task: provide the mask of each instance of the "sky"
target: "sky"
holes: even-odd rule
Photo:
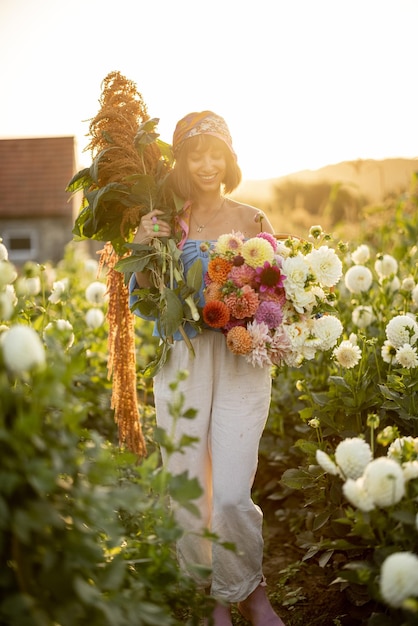
[[[149,116],[159,118],[158,130],[162,139],[170,143],[176,122],[189,112],[210,109],[223,116],[229,125],[244,179],[268,179],[347,160],[396,157],[418,158],[418,86],[417,77],[418,43],[418,0],[0,0],[0,138],[75,135],[77,142],[80,168],[91,164],[91,155],[84,150],[87,144],[88,122],[98,111],[102,80],[112,71],[118,71],[135,82],[147,106]]]

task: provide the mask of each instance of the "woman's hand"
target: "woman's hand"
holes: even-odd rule
[[[135,243],[147,244],[154,238],[170,237],[171,233],[171,229],[169,224],[158,217],[164,212],[156,209],[151,211],[142,217],[138,228],[134,238]]]

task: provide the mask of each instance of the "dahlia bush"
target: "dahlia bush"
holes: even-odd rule
[[[314,363],[306,362],[296,373],[288,371],[285,375],[289,385],[293,382],[297,402],[293,404],[303,423],[295,437],[294,449],[299,450],[299,466],[284,471],[280,484],[295,491],[303,490],[306,509],[302,516],[308,526],[299,533],[297,541],[306,552],[306,559],[316,559],[345,590],[349,589],[351,600],[363,608],[363,619],[366,624],[416,624],[418,619],[418,598],[415,568],[418,557],[418,350],[418,247],[418,205],[417,182],[414,178],[411,191],[380,210],[388,213],[380,228],[368,233],[361,243],[350,242],[343,263],[343,275],[337,286],[337,313],[344,329],[332,352],[331,359],[319,354]],[[277,382],[283,388],[283,379]]]

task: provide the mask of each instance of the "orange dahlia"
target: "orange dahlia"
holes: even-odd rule
[[[209,261],[208,268],[208,274],[211,280],[216,281],[214,282],[222,283],[226,281],[228,277],[230,271],[233,266],[231,262],[225,259],[217,257]]]
[[[259,305],[259,295],[248,285],[244,285],[244,287],[236,292],[226,296],[225,301],[233,316],[238,319],[243,319],[247,317],[252,317],[255,313]]]
[[[252,339],[250,334],[247,329],[241,326],[235,326],[229,330],[226,339],[227,346],[232,353],[239,355],[244,355],[249,353],[252,349]]]
[[[209,302],[215,300],[220,300],[222,296],[222,285],[216,282],[212,282],[205,288],[204,293],[205,302]]]
[[[221,301],[215,300],[211,300],[205,304],[202,311],[204,320],[207,325],[214,328],[220,328],[226,325],[230,318],[230,312],[227,306]]]

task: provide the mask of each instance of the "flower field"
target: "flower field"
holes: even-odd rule
[[[169,434],[156,429],[151,380],[142,375],[158,349],[149,324],[139,318],[135,323],[138,408],[148,454],[140,457],[120,446],[112,406],[112,381],[108,373],[108,298],[106,278],[78,244],[69,245],[57,267],[29,263],[18,269],[8,259],[8,250],[0,242],[0,546],[2,561],[0,576],[0,623],[12,626],[100,626],[198,624],[212,604],[177,568],[174,545],[180,531],[167,509],[167,493],[199,515],[194,503],[201,487],[187,476],[172,477],[162,468],[157,443],[171,453],[177,449]],[[318,258],[318,268],[322,268],[321,286],[334,294],[320,311],[311,307],[310,327],[299,346],[306,351],[304,360],[296,361],[291,350],[271,362],[274,379],[271,411],[261,447],[260,467],[254,496],[268,512],[266,524],[282,528],[283,549],[291,545],[294,561],[276,572],[269,568],[269,594],[288,626],[340,624],[397,625],[418,623],[418,205],[417,179],[413,179],[410,190],[365,214],[362,241],[336,243],[332,237],[306,253]],[[248,357],[252,330],[235,323],[241,312],[231,290],[220,307],[219,292],[208,283],[207,322],[242,329],[230,346],[258,364],[269,342],[269,325],[276,328],[286,279],[299,309],[319,288],[303,269],[301,248],[284,254],[280,268],[274,264],[268,243],[262,238],[249,249],[246,265],[213,263],[214,276],[223,269],[226,282],[231,271],[245,282],[250,274],[259,292],[258,326],[264,324],[263,349]],[[318,574],[339,601],[322,608],[320,617],[305,602]],[[193,418],[195,412],[172,381],[172,419]],[[314,325],[326,329],[322,348],[312,340]],[[250,267],[255,254],[261,255],[260,268]],[[339,333],[326,320],[333,315]],[[339,274],[333,251],[342,260]],[[250,297],[245,298],[245,307],[254,305]],[[273,555],[266,550],[266,566]],[[234,612],[235,624],[244,623]]]

